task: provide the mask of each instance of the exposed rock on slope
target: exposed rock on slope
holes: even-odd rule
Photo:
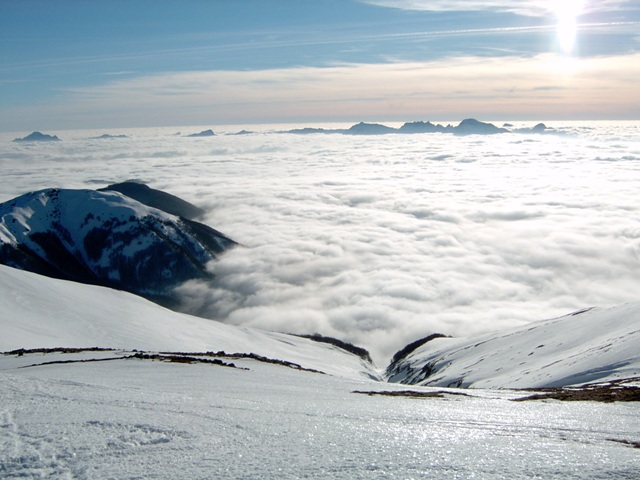
[[[236,243],[208,226],[148,206],[120,193],[111,191],[46,189],[21,196],[0,205],[0,263],[57,278],[121,289],[164,303],[173,301],[172,289],[186,280],[209,277],[205,265]]]

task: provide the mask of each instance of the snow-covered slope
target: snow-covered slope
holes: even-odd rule
[[[0,205],[0,263],[58,278],[112,287],[156,299],[170,298],[172,289],[184,281],[208,276],[205,264],[236,243],[210,227],[143,204],[116,191],[47,189],[23,195]]]
[[[436,386],[453,386],[491,388],[553,387],[640,376],[640,303],[633,303],[613,308],[603,309],[589,309],[559,318],[536,322],[514,329],[473,338],[460,339],[440,338],[430,341],[390,366],[387,371],[387,377],[392,382]]]
[[[45,354],[0,355],[0,477],[8,479],[262,479],[267,480],[326,479],[336,480],[441,479],[525,480],[626,479],[640,478],[640,459],[633,443],[640,441],[640,419],[638,404],[575,402],[511,402],[523,392],[473,391],[473,396],[455,395],[427,398],[356,394],[351,392],[406,390],[405,386],[316,374],[250,360],[233,360],[243,370],[199,363],[189,364],[131,358],[77,363],[75,354],[49,353]],[[416,391],[434,393],[434,388],[412,387]],[[103,352],[111,358],[119,356],[116,352]]]
[[[302,367],[353,378],[378,377],[374,367],[360,358],[336,347],[289,335],[230,325],[174,312],[137,296],[121,291],[50,278],[0,265],[0,351],[23,349],[65,347],[101,347],[158,351],[252,353],[274,359],[297,363]]]
[[[53,279],[0,265],[0,352],[19,348],[100,346],[128,349],[248,352],[289,361],[334,375],[322,375],[243,358],[232,360],[237,369],[204,363],[169,362],[130,356],[131,352],[55,352],[0,355],[0,476],[14,478],[259,478],[271,479],[318,478],[346,479],[427,478],[539,478],[552,479],[585,478],[637,478],[640,467],[634,448],[640,420],[636,404],[609,404],[510,401],[523,395],[512,391],[474,391],[472,395],[440,394],[419,400],[411,397],[369,394],[408,389],[404,386],[371,381],[372,368],[357,357],[334,347],[291,336],[226,325],[170,311],[136,296],[121,291]],[[412,387],[413,391],[435,394],[432,388]]]

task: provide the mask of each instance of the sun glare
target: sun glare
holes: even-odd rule
[[[583,0],[563,0],[554,2],[553,9],[557,18],[557,35],[558,43],[562,51],[566,54],[570,54],[573,50],[575,45],[577,32],[577,17],[581,14],[583,5]]]

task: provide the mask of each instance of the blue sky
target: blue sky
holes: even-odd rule
[[[6,131],[41,128],[100,128],[192,124],[231,124],[300,121],[454,120],[469,116],[505,119],[640,119],[640,2],[625,0],[508,1],[504,0],[220,0],[176,1],[148,0],[72,1],[0,0],[0,129]]]

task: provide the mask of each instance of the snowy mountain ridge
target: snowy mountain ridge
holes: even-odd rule
[[[173,288],[186,280],[207,277],[206,264],[236,243],[208,226],[143,204],[117,191],[73,190],[52,188],[26,194],[0,205],[0,263],[53,277],[116,288],[154,299],[170,299]]]
[[[555,387],[636,377],[640,377],[640,302],[615,307],[586,309],[558,318],[534,322],[518,328],[470,338],[436,338],[423,345],[388,367],[385,377],[391,382],[428,386],[446,386],[484,388],[530,388]]]

